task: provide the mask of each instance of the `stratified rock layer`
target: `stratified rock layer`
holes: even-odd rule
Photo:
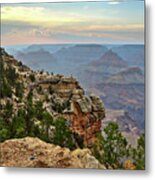
[[[34,167],[55,168],[88,168],[105,169],[104,165],[101,165],[95,157],[91,155],[91,153],[89,149],[82,149],[84,150],[78,149],[71,151],[66,148],[62,148],[58,146],[51,144],[46,143],[37,138],[25,137],[27,138],[19,139],[8,140],[0,144],[0,166],[15,167]]]
[[[84,91],[77,80],[75,78],[71,77],[66,77],[58,75],[52,75],[54,76],[50,76],[50,78],[43,81],[36,82],[35,84],[30,85],[30,89],[34,89],[40,86],[46,91],[48,91],[49,87],[54,91],[53,95],[51,95],[51,101],[48,106],[49,107],[49,111],[53,112],[53,114],[57,114],[58,113],[54,112],[51,106],[54,104],[61,104],[61,105],[67,101],[69,102],[69,105],[62,111],[61,115],[63,115],[66,119],[70,121],[70,127],[72,131],[80,135],[84,140],[84,142],[86,146],[91,145],[95,138],[97,132],[100,132],[101,128],[101,122],[105,116],[105,112],[104,108],[103,103],[98,96],[93,95],[89,97],[84,95]],[[60,114],[59,112],[58,115]]]

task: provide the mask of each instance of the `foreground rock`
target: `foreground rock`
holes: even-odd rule
[[[101,165],[95,157],[91,155],[91,153],[89,149],[82,149],[84,150],[78,149],[71,151],[66,148],[62,148],[58,146],[51,144],[46,143],[37,138],[25,137],[27,138],[19,139],[8,140],[0,144],[0,166],[15,167],[34,167],[55,168],[88,168],[105,169],[104,165]]]

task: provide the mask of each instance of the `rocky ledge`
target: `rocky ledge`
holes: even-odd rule
[[[88,168],[105,169],[105,166],[100,164],[97,159],[93,156],[92,157],[91,153],[89,149],[77,149],[73,151],[70,151],[69,149],[58,146],[51,144],[46,143],[37,138],[27,137],[26,138],[20,139],[16,139],[8,140],[2,143],[0,143],[0,166],[13,167],[34,167],[55,168]]]

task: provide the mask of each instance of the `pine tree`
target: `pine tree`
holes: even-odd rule
[[[67,125],[67,120],[66,120],[63,118],[59,118],[55,121],[54,126],[55,124],[55,130],[54,134],[53,143],[59,145],[63,147],[66,147],[70,149],[74,149],[76,148],[75,141],[73,135],[71,131]]]
[[[122,168],[122,160],[126,157],[127,147],[127,141],[123,136],[119,130],[118,124],[114,123],[115,122],[110,122],[106,127],[104,130],[104,135],[100,134],[98,135],[97,140],[93,147],[93,152],[96,158],[102,163],[108,166],[110,165],[111,166],[114,168]]]

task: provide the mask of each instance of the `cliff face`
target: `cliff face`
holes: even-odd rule
[[[37,87],[41,87],[45,92],[49,90],[51,87],[53,94],[49,97],[50,101],[47,105],[48,108],[50,112],[52,112],[56,116],[63,115],[66,119],[70,121],[70,127],[72,131],[78,134],[82,137],[83,137],[85,145],[89,145],[93,142],[97,132],[99,132],[101,128],[101,122],[105,116],[105,113],[102,101],[96,96],[92,96],[88,97],[84,95],[84,91],[77,80],[72,77],[66,77],[59,75],[53,75],[48,77],[46,78],[48,79],[39,81],[30,85],[31,90],[35,90]],[[52,106],[58,104],[62,106],[67,102],[67,104],[63,109],[61,113],[56,112],[54,107]]]
[[[89,149],[82,149],[84,150],[78,149],[71,151],[66,148],[61,148],[61,147],[46,143],[42,141],[37,138],[33,138],[27,137],[28,138],[18,139],[8,140],[3,143],[0,143],[1,155],[0,162],[0,166],[13,167],[32,167],[53,168],[90,168],[105,169],[104,165],[101,165],[95,157],[91,155],[91,153]]]
[[[9,100],[13,102],[13,106],[15,111],[22,106],[23,107],[26,102],[25,100],[29,92],[33,92],[33,102],[41,100],[43,103],[44,107],[53,117],[57,117],[61,116],[65,117],[65,119],[69,121],[69,125],[71,130],[76,133],[80,135],[83,139],[86,146],[91,144],[93,142],[97,132],[99,132],[101,128],[101,122],[105,116],[105,112],[103,104],[99,97],[95,96],[91,96],[89,97],[85,96],[84,91],[77,80],[71,76],[72,77],[66,77],[62,75],[50,75],[44,72],[35,72],[25,66],[18,63],[13,57],[9,55],[1,48],[1,60],[4,64],[5,67],[10,66],[15,69],[15,70],[18,75],[18,80],[23,84],[24,92],[22,101],[19,102],[14,92],[13,97]],[[34,81],[30,80],[30,76],[34,76]],[[2,104],[5,104],[5,99],[1,99]]]

